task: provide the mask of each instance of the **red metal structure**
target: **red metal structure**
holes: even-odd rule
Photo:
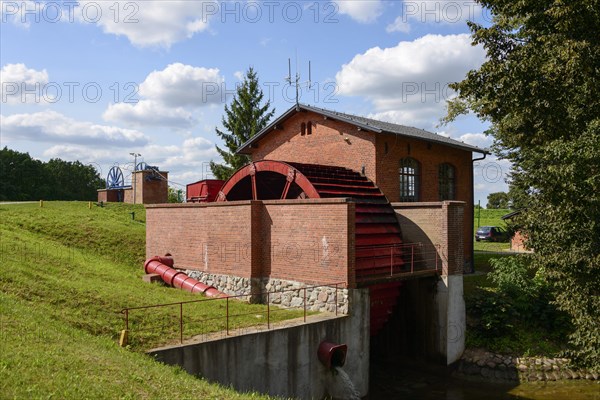
[[[407,256],[403,250],[401,231],[393,209],[385,196],[375,184],[363,175],[347,168],[312,164],[290,163],[268,160],[264,160],[248,164],[237,171],[223,186],[216,201],[291,199],[306,198],[351,198],[356,204],[355,271],[357,284],[369,287],[371,294],[371,334],[376,334],[387,321],[396,304],[401,283],[397,281],[377,283],[378,278],[401,272],[410,265],[403,259]]]
[[[227,295],[219,291],[213,287],[200,282],[173,268],[174,262],[173,257],[166,255],[168,256],[155,256],[146,260],[144,267],[146,274],[158,274],[166,284],[192,293],[202,293],[209,297],[228,297]]]
[[[211,202],[215,201],[216,197],[219,192],[225,181],[215,179],[211,180],[207,179],[208,180],[202,180],[186,185],[186,202]]]

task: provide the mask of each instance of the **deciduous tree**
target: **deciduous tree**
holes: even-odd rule
[[[507,193],[503,192],[496,192],[494,193],[490,193],[487,197],[487,202],[486,209],[507,209],[509,205],[509,198]]]
[[[521,0],[478,0],[493,16],[493,22],[489,27],[470,23],[474,45],[484,46],[488,58],[480,68],[469,72],[464,80],[451,86],[460,96],[449,103],[447,122],[462,113],[473,111],[482,119],[491,122],[490,134],[494,137],[496,154],[513,162],[512,185],[518,193],[527,193],[527,206],[518,218],[530,248],[535,249],[532,265],[542,271],[553,287],[557,305],[569,314],[574,327],[570,340],[574,357],[583,365],[600,368],[600,230],[600,35],[600,1]]]
[[[0,200],[18,201],[35,200],[43,199],[48,200],[95,200],[97,196],[97,189],[105,187],[105,183],[93,166],[85,165],[78,161],[72,162],[59,159],[52,159],[48,162],[44,162],[34,159],[27,153],[23,153],[3,147],[0,151]]]

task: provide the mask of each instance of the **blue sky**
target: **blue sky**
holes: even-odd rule
[[[173,187],[208,177],[208,160],[218,160],[214,147],[220,141],[213,132],[220,123],[224,105],[229,102],[242,74],[251,66],[257,70],[266,95],[280,114],[293,105],[293,89],[287,87],[288,58],[292,58],[292,75],[298,70],[304,83],[308,78],[308,60],[312,63],[312,90],[303,87],[302,102],[317,106],[422,128],[481,147],[491,146],[491,139],[482,134],[487,125],[468,115],[447,126],[437,126],[445,111],[445,100],[453,95],[446,84],[461,79],[469,69],[477,68],[484,60],[484,50],[471,46],[466,19],[489,24],[490,14],[471,1],[381,1],[377,0],[301,1],[3,1],[0,31],[1,101],[1,146],[27,152],[42,161],[57,157],[94,165],[104,177],[112,165],[120,165],[128,177],[132,167],[131,151],[142,154],[141,160],[169,171]],[[485,204],[489,192],[504,190],[509,165],[492,157],[475,164],[475,198]]]

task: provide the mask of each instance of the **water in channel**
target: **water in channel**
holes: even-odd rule
[[[508,384],[500,384],[488,382],[472,382],[450,377],[446,369],[426,368],[409,368],[387,363],[371,363],[371,370],[369,395],[363,399],[368,400],[382,399],[417,400],[516,400],[520,399],[541,400],[600,400],[600,381],[572,380],[553,382],[535,382]]]

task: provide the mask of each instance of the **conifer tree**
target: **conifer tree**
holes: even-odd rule
[[[271,102],[267,101],[263,105],[263,92],[259,85],[259,80],[257,74],[251,66],[247,71],[242,83],[237,89],[231,105],[225,105],[225,114],[222,119],[222,124],[226,131],[216,128],[216,133],[224,142],[226,148],[215,147],[225,163],[221,164],[211,161],[210,166],[212,172],[216,178],[226,180],[238,169],[247,164],[250,160],[249,156],[236,154],[236,150],[244,143],[266,126],[276,110],[270,110]]]

